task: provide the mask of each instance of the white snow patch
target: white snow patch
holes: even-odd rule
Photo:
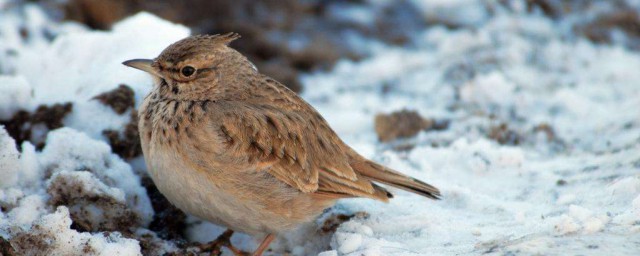
[[[18,179],[19,167],[20,164],[19,159],[19,153],[16,147],[15,142],[13,138],[9,136],[4,127],[0,126],[0,188],[2,188],[14,186]]]
[[[10,119],[15,111],[26,108],[31,97],[31,90],[30,86],[25,78],[20,76],[10,76],[0,75],[0,119],[5,120]]]

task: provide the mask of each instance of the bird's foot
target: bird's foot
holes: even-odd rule
[[[215,256],[220,256],[222,253],[222,247],[226,247],[237,256],[246,256],[250,254],[242,251],[235,247],[231,244],[230,239],[234,232],[233,230],[227,229],[224,233],[219,236],[213,241],[199,246],[201,252],[210,252],[210,255]]]

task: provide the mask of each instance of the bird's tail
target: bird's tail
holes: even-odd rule
[[[351,167],[360,174],[374,181],[378,182],[421,195],[436,200],[440,199],[441,193],[436,187],[411,177],[407,176],[396,171],[371,161],[364,159],[351,164]]]

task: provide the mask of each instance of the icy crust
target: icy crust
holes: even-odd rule
[[[0,159],[3,161],[0,161],[0,170],[3,170],[0,173],[0,188],[4,188],[12,186],[17,182],[18,178],[18,170],[20,166],[19,153],[15,145],[15,141],[4,129],[0,129]]]
[[[94,140],[84,134],[69,128],[63,128],[49,133],[46,146],[41,152],[36,152],[31,145],[25,142],[23,154],[18,154],[12,139],[7,135],[4,129],[0,129],[0,141],[5,142],[1,144],[8,153],[0,154],[0,161],[3,165],[2,174],[12,179],[3,179],[0,201],[3,213],[0,217],[0,236],[9,241],[18,253],[28,255],[140,255],[140,246],[138,240],[126,238],[122,234],[130,234],[138,227],[148,225],[154,212],[145,190],[140,184],[140,179],[132,171],[129,165],[110,152],[110,149],[106,143]],[[21,158],[29,161],[20,162]]]
[[[34,222],[32,226],[25,230],[13,231],[12,242],[23,255],[102,255],[106,256],[117,255],[141,255],[138,241],[125,238],[118,232],[93,234],[84,232],[80,233],[70,228],[72,222],[67,207],[58,207],[55,212],[44,215]]]
[[[51,192],[75,186],[76,194],[72,195],[61,194],[59,199],[53,196],[52,200],[63,202],[67,200],[73,201],[75,198],[64,198],[71,196],[76,196],[80,193],[84,197],[101,200],[93,198],[99,195],[106,196],[111,203],[130,206],[139,216],[144,226],[151,221],[153,211],[145,190],[140,184],[140,178],[134,174],[129,164],[125,162],[111,152],[109,146],[104,142],[93,140],[84,134],[68,128],[63,128],[50,133],[46,145],[41,155],[40,161],[45,170],[45,176],[51,175],[47,188]]]
[[[396,197],[388,206],[375,202],[354,200],[341,202],[336,208],[349,212],[368,211],[372,217],[361,219],[354,219],[340,226],[331,241],[332,251],[338,255],[429,255],[526,254],[563,254],[570,253],[599,254],[603,249],[615,255],[633,255],[638,252],[640,211],[640,178],[636,167],[639,156],[636,152],[628,151],[609,155],[565,157],[560,159],[542,159],[526,156],[521,149],[498,146],[493,142],[482,140],[472,143],[462,139],[454,142],[451,148],[436,149],[421,147],[400,158],[396,153],[383,153],[387,164],[420,178],[424,178],[440,186],[444,193],[444,201],[435,203],[417,199],[412,195],[395,190]]]

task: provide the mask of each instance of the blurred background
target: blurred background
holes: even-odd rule
[[[298,92],[302,89],[298,76],[298,72],[308,72],[319,69],[328,70],[340,58],[359,60],[369,53],[358,43],[372,39],[388,44],[410,47],[416,33],[428,27],[441,26],[454,30],[481,27],[497,13],[503,11],[538,13],[548,17],[564,27],[567,37],[582,37],[599,44],[617,43],[634,50],[640,50],[640,20],[638,9],[640,5],[637,0],[612,0],[608,1],[588,0],[463,0],[441,1],[405,0],[390,1],[380,0],[274,0],[261,1],[241,0],[230,1],[212,0],[171,0],[167,1],[143,0],[40,0],[26,1],[4,0],[3,8],[10,8],[27,3],[35,3],[43,7],[54,20],[66,20],[79,22],[93,29],[108,30],[116,22],[141,11],[149,12],[171,21],[189,26],[194,34],[213,34],[233,31],[241,34],[245,40],[236,41],[233,46],[247,56],[265,73],[270,75]]]

